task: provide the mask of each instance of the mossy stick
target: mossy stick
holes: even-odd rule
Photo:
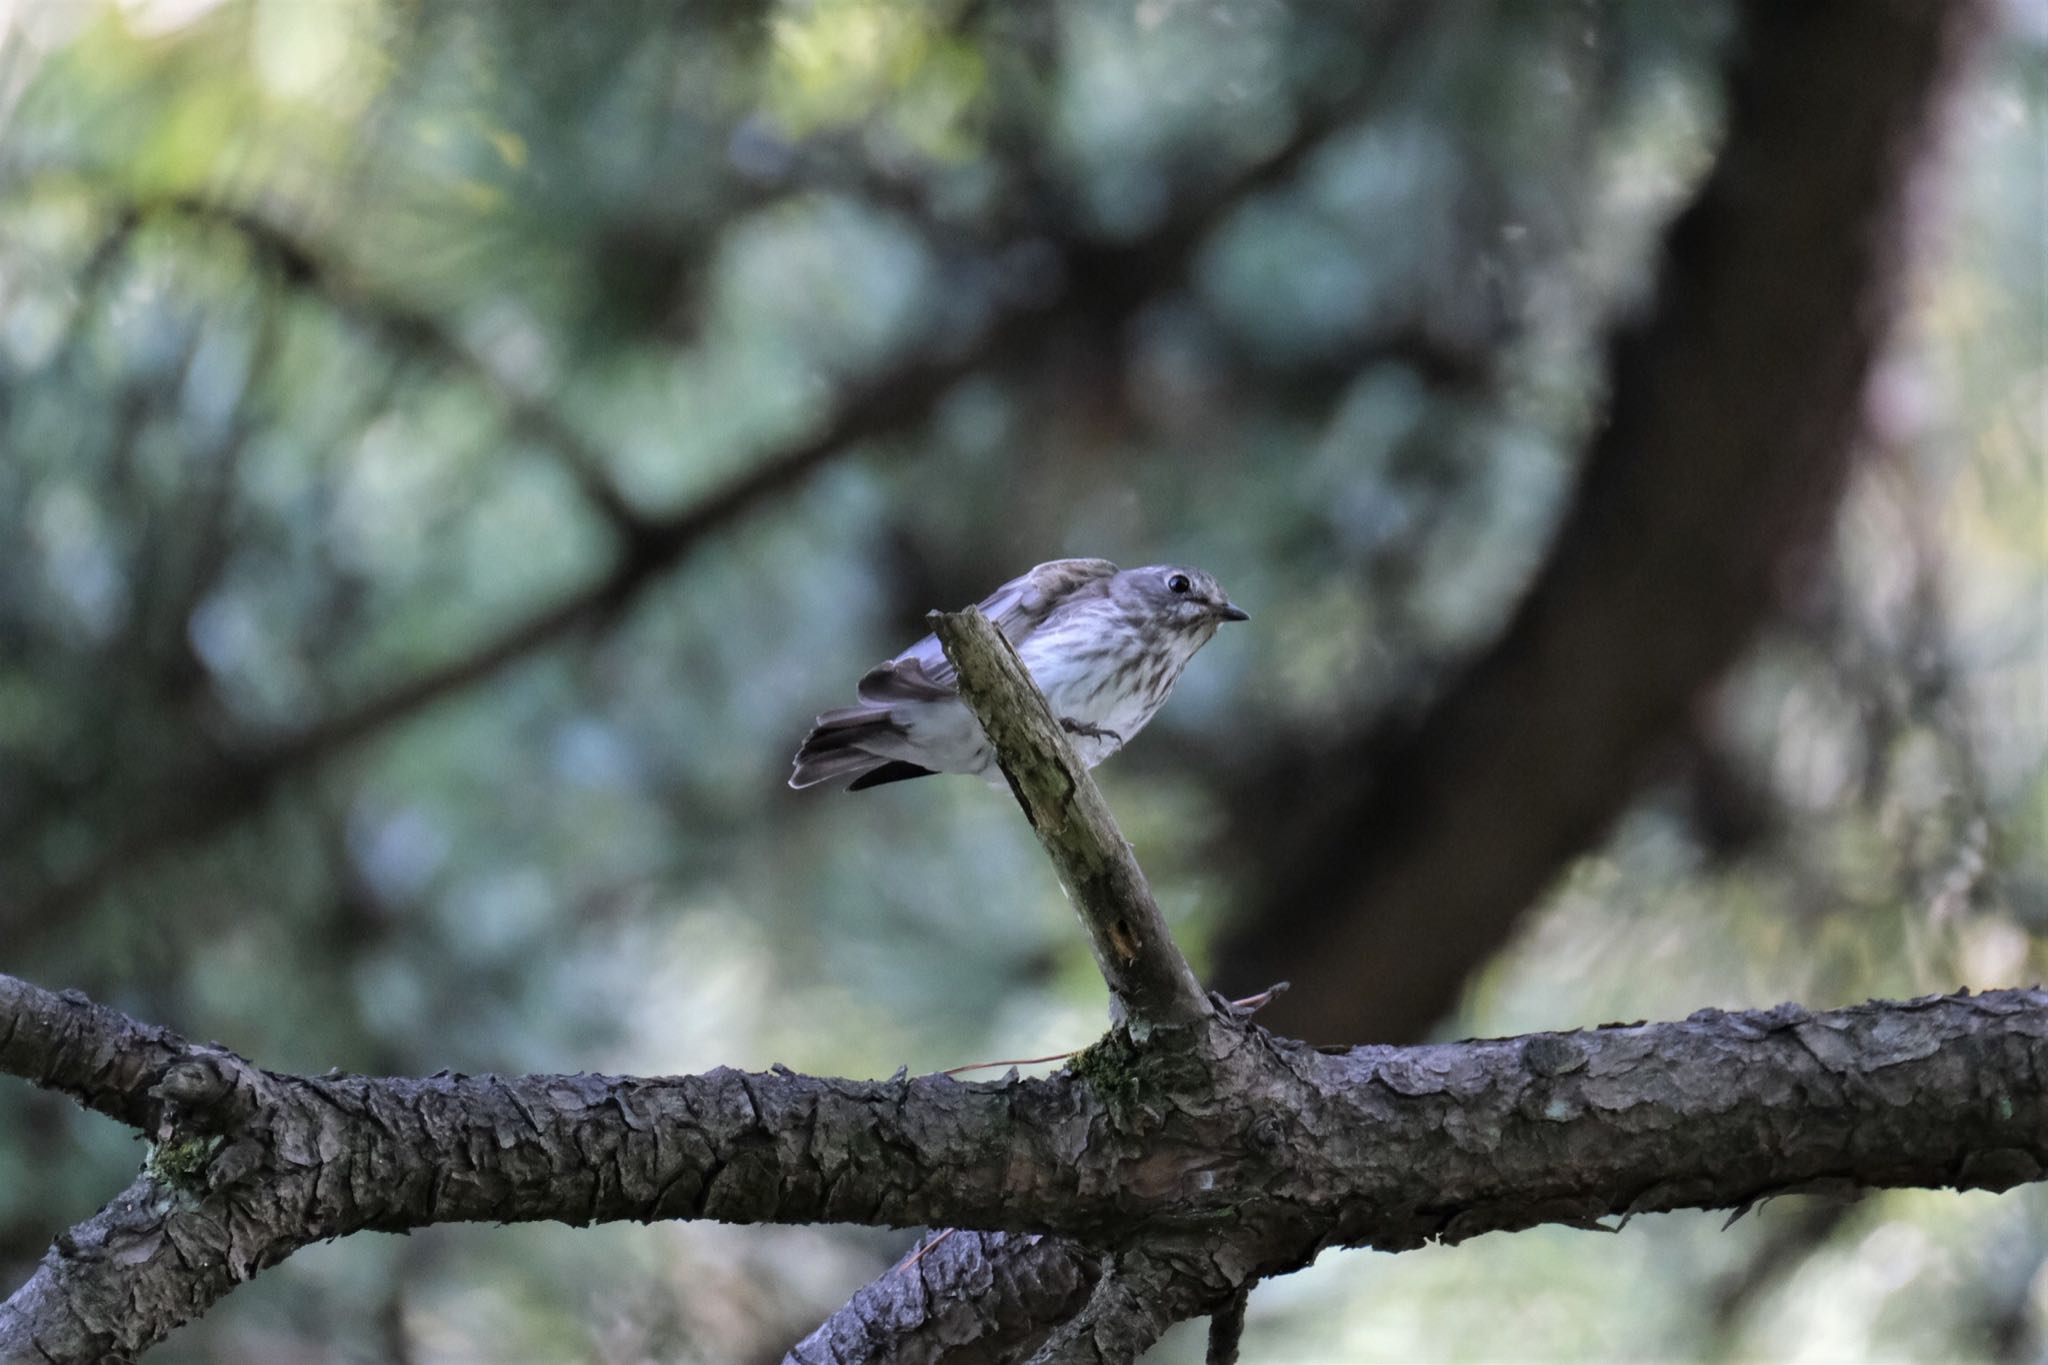
[[[1141,1038],[1152,1025],[1182,1025],[1212,1014],[1212,1005],[1169,932],[1143,874],[1091,776],[1079,760],[1060,723],[1008,640],[974,607],[955,612],[932,612],[928,619],[959,676],[960,695],[978,719],[1017,798],[1090,935],[1096,961],[1129,1027]]]

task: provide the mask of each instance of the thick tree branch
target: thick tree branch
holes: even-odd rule
[[[973,606],[957,612],[932,612],[928,620],[959,676],[959,693],[981,725],[1019,803],[1047,853],[1088,933],[1097,963],[1134,1036],[1143,1039],[1154,1025],[1184,1025],[1211,1014],[1210,1002],[1172,938],[1141,871],[1090,774],[1078,758],[1049,705],[1007,639]]]
[[[1502,638],[1407,736],[1379,737],[1335,755],[1323,779],[1292,770],[1277,784],[1275,870],[1221,954],[1231,985],[1294,981],[1268,1022],[1287,1031],[1330,1040],[1421,1037],[1451,1007],[1467,974],[1491,955],[1561,865],[1597,839],[1656,764],[1687,733],[1698,698],[1735,660],[1819,542],[1860,440],[1864,390],[1905,288],[1914,168],[1985,7],[1979,0],[1818,0],[1749,4],[1729,85],[1729,128],[1716,168],[1669,234],[1652,315],[1617,334],[1610,349],[1611,403],[1554,550]]]
[[[1184,1049],[1105,1042],[1057,1077],[968,1085],[941,1076],[869,1082],[725,1071],[675,1079],[578,1076],[295,1077],[260,1071],[224,1054],[223,1074],[251,1078],[217,1096],[150,1102],[138,1065],[110,1071],[97,1046],[62,1046],[81,1033],[176,1063],[189,1053],[175,1036],[8,982],[11,1015],[0,1067],[74,1094],[127,1096],[106,1106],[165,1136],[152,1165],[119,1200],[60,1240],[0,1314],[0,1360],[39,1349],[60,1362],[134,1353],[305,1243],[367,1229],[402,1230],[440,1222],[708,1218],[737,1222],[838,1222],[1052,1233],[1112,1253],[1120,1267],[1169,1267],[1173,1312],[1212,1311],[1248,1279],[1294,1269],[1331,1243],[1401,1249],[1495,1230],[1675,1208],[1741,1206],[1777,1192],[1910,1185],[2000,1189],[2041,1177],[2048,1158],[2048,991],[2008,991],[1809,1014],[1795,1007],[1526,1038],[1325,1054],[1219,1014],[1190,1027]],[[1006,1304],[956,1313],[970,1335],[1000,1320],[1005,1344],[1069,1320],[1100,1278],[1055,1242],[1026,1269],[1009,1252],[1042,1244],[1008,1239],[1000,1256],[973,1242]],[[835,1319],[829,1342],[899,1342],[936,1329],[894,1289],[901,1270],[870,1290],[871,1317]],[[848,1343],[809,1358],[879,1360]]]

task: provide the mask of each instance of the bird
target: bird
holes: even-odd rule
[[[1153,565],[1125,570],[1105,559],[1077,558],[1048,561],[1005,583],[978,604],[982,613],[1006,636],[1059,718],[1086,767],[1092,768],[1131,741],[1158,709],[1193,656],[1224,623],[1249,620],[1208,573],[1183,565]],[[928,634],[900,654],[868,671],[857,683],[858,705],[822,713],[796,754],[788,786],[799,789],[836,782],[853,791],[941,773],[976,774],[1000,787],[1004,781],[980,725],[957,693],[958,676],[935,636]]]

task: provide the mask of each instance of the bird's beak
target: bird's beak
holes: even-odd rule
[[[1217,613],[1220,619],[1227,621],[1245,621],[1250,619],[1249,614],[1227,600],[1217,608]]]

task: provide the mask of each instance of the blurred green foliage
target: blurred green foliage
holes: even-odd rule
[[[1657,231],[1712,158],[1727,12],[1654,0],[1441,5],[922,0],[424,3],[419,0],[24,0],[0,5],[0,965],[291,1069],[688,1071],[724,1064],[877,1075],[1083,1046],[1102,1025],[1101,987],[1054,883],[1007,798],[956,780],[845,798],[781,786],[804,725],[944,606],[1063,553],[1203,564],[1256,619],[1201,655],[1159,721],[1103,774],[1110,798],[1196,959],[1259,864],[1232,791],[1253,767],[1409,705],[1496,626],[1543,550],[1598,407],[1603,331],[1644,299]],[[2048,928],[2048,538],[2043,5],[2012,0],[2003,37],[1955,114],[1909,326],[1878,390],[1877,437],[1827,571],[1723,692],[1698,771],[1654,789],[1475,982],[1453,1034],[2034,981]],[[1875,1198],[1814,1228],[1776,1205],[1738,1224],[1663,1216],[1606,1239],[1552,1229],[1405,1256],[1339,1255],[1254,1299],[1246,1359],[2035,1358],[2048,1305],[2041,1195]],[[310,1250],[164,1347],[165,1360],[726,1360],[770,1358],[900,1252],[904,1237],[855,1229],[451,1229]],[[593,621],[314,762],[272,763],[298,737],[592,583],[657,519],[820,428],[847,392],[974,346],[993,320],[1062,299],[1031,348],[1002,347],[923,419],[868,440]],[[9,1283],[142,1159],[113,1126],[11,1084],[0,1107],[0,1265]],[[1135,261],[1361,77],[1368,95],[1299,168],[1207,221],[1185,271],[1071,277],[1078,261]]]

